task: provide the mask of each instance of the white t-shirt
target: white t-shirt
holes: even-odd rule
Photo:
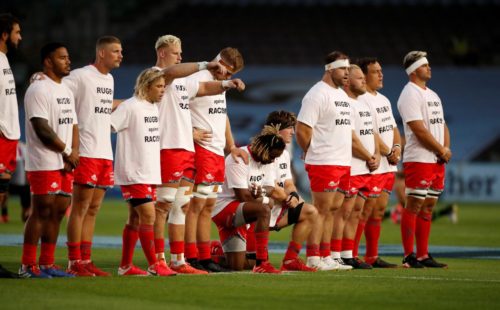
[[[306,154],[305,163],[315,165],[327,165],[350,166],[352,155],[352,139],[351,110],[348,101],[348,95],[340,88],[333,88],[321,80],[311,88],[302,100],[302,106],[298,116],[299,121],[312,128],[312,137],[309,148]]]
[[[423,146],[411,130],[407,123],[416,120],[422,120],[424,125],[434,138],[442,145],[444,145],[444,129],[445,123],[443,110],[441,101],[437,94],[427,87],[425,90],[410,81],[403,89],[398,101],[398,110],[403,120],[406,142],[403,161],[408,162],[436,163],[438,158],[434,153]]]
[[[293,180],[293,177],[291,171],[291,165],[290,156],[289,152],[285,149],[280,157],[276,158],[274,163],[275,167],[276,177],[275,175],[276,181],[277,181],[279,186],[284,187],[284,185],[286,180]]]
[[[101,74],[94,65],[90,65],[71,71],[70,75],[62,80],[74,92],[76,112],[79,120],[80,156],[92,158],[96,158],[112,160],[113,156],[111,142],[111,132],[110,125],[114,88],[114,80],[111,74]]]
[[[24,100],[26,117],[26,128],[27,148],[29,151],[26,157],[26,171],[51,171],[63,169],[64,165],[62,154],[49,149],[39,139],[34,129],[30,120],[33,118],[42,118],[47,120],[49,125],[60,139],[68,146],[72,146],[73,126],[78,123],[75,109],[73,93],[64,83],[58,83],[47,77],[46,79],[39,81],[30,85],[26,92]]]
[[[218,195],[217,203],[212,212],[212,218],[220,212],[231,202],[237,200],[233,188],[244,189],[249,189],[252,183],[254,183],[263,187],[266,186],[270,186],[274,187],[276,173],[274,170],[274,163],[264,165],[255,161],[250,154],[248,150],[248,146],[240,147],[249,154],[248,158],[249,162],[247,166],[241,159],[236,163],[231,156],[227,156],[225,160],[225,176],[224,183],[222,187],[222,193]]]
[[[368,106],[363,101],[359,101],[355,99],[349,98],[353,114],[352,116],[354,128],[354,131],[363,146],[370,154],[374,154],[375,150],[375,146],[374,129],[375,127],[373,119],[373,115]],[[351,176],[361,175],[370,173],[369,169],[365,160],[353,156],[352,159],[351,172]]]
[[[291,171],[291,166],[290,155],[288,151],[284,150],[281,156],[277,158],[274,163],[274,168],[276,175],[275,174],[276,181],[280,187],[284,188],[286,180],[294,180]],[[275,226],[280,216],[282,215],[283,211],[282,203],[277,201],[276,201],[271,210],[270,223],[270,227]]]
[[[375,128],[377,128],[382,141],[391,149],[394,142],[394,131],[397,127],[393,114],[390,101],[382,94],[378,92],[374,95],[368,92],[363,95],[358,97],[358,100],[364,102],[370,107],[375,123]],[[387,157],[381,156],[380,164],[378,169],[372,172],[372,174],[379,174],[397,171],[397,166],[389,164]]]
[[[191,99],[190,103],[191,117],[193,127],[206,130],[212,132],[212,141],[208,143],[203,143],[199,145],[212,152],[221,156],[224,156],[224,149],[226,141],[225,136],[227,112],[225,91],[224,93],[218,95],[197,97]],[[207,70],[203,70],[189,76],[187,79],[188,88],[195,88],[200,82],[215,81],[215,80],[211,73]]]
[[[193,84],[193,86],[188,88],[186,84],[186,78],[173,79],[172,83],[166,86],[164,95],[159,105],[160,125],[161,149],[183,149],[189,151],[194,152],[194,145],[192,131],[192,126],[189,100],[197,95],[198,89],[198,84]]]
[[[144,100],[133,97],[121,103],[118,107],[111,115],[111,125],[118,137],[117,141],[115,165],[115,184],[120,185],[143,184],[161,184],[160,152],[159,114],[157,104],[153,104]]]
[[[0,132],[7,138],[11,140],[18,140],[20,137],[20,130],[16,92],[15,79],[9,64],[8,59],[4,53],[0,51],[0,111]]]

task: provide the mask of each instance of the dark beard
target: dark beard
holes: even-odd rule
[[[7,48],[8,51],[11,52],[15,52],[18,48],[18,46],[14,45],[12,41],[10,36],[9,36],[6,42]]]

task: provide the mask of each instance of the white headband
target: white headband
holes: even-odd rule
[[[345,67],[349,67],[350,66],[349,61],[348,59],[338,59],[326,65],[325,66],[325,71],[327,71],[333,69]]]
[[[221,61],[221,58],[220,53],[215,57],[215,61],[218,62],[220,59]]]
[[[421,66],[429,63],[426,57],[422,57],[411,65],[406,70],[407,75],[410,75],[412,73]]]

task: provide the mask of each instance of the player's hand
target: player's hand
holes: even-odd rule
[[[233,159],[236,163],[239,163],[238,158],[241,158],[246,165],[248,165],[248,153],[241,149],[237,147],[234,147],[231,149],[231,153],[230,153]]]
[[[194,142],[201,145],[209,143],[212,141],[212,136],[213,136],[211,132],[206,130],[194,127],[193,130],[193,138]]]
[[[227,89],[235,89],[241,92],[241,91],[245,90],[245,86],[246,87],[244,83],[241,79],[233,79],[231,80],[227,80]]]
[[[68,163],[73,169],[77,167],[79,163],[79,155],[78,151],[73,150],[69,156],[63,155],[63,158],[64,162]]]
[[[285,205],[290,208],[295,208],[299,203],[300,205],[300,199],[296,198],[295,196],[289,195],[285,201]]]
[[[264,191],[261,185],[256,183],[251,183],[249,190],[253,198],[256,199],[263,196]]]
[[[373,155],[372,155],[371,159],[367,161],[367,165],[370,171],[371,172],[376,170],[377,169],[378,169],[380,162],[380,156],[379,154],[375,154]]]
[[[63,170],[67,172],[71,172],[75,169],[67,162],[64,162],[64,165]]]
[[[44,80],[46,77],[43,72],[36,72],[32,74],[29,80],[29,84],[33,84],[35,81]]]
[[[444,147],[442,151],[438,156],[439,161],[443,163],[448,163],[450,160],[452,156],[452,152],[451,151],[448,147]]]
[[[401,158],[401,149],[398,147],[394,147],[390,150],[392,151],[387,156],[388,162],[392,165],[397,165]]]
[[[227,74],[227,70],[223,65],[218,62],[214,62],[216,61],[212,62],[209,62],[207,65],[207,70],[209,70],[212,74],[213,75],[217,73],[222,75],[226,75]]]

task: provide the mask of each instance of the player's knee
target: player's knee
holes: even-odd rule
[[[86,215],[89,216],[96,216],[100,209],[100,205],[98,204],[91,204],[88,209]]]
[[[184,225],[186,216],[184,210],[181,208],[185,205],[189,203],[191,196],[185,193],[189,191],[189,187],[180,187],[176,195],[176,198],[173,204],[169,213],[168,220],[168,224],[180,225]]]
[[[427,189],[421,189],[407,188],[406,187],[405,192],[409,199],[410,198],[420,200],[423,204],[423,202],[427,195],[428,191]]]
[[[157,190],[157,200],[158,202],[167,203],[171,203],[175,201],[176,195],[176,194],[178,190],[177,188],[167,187],[159,187]]]
[[[213,191],[214,186],[203,184],[198,184],[197,183],[195,192],[193,193],[194,197],[202,198],[203,199],[207,199],[208,197]]]

